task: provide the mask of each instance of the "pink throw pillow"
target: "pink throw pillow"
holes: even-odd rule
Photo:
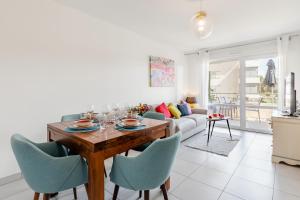
[[[171,118],[171,114],[169,110],[168,109],[168,108],[165,103],[163,103],[161,104],[155,108],[156,112],[158,112],[164,114],[166,118]]]

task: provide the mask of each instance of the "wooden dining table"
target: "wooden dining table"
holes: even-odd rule
[[[142,122],[145,126],[145,128],[141,130],[132,130],[120,131],[116,129],[114,124],[109,125],[104,129],[100,129],[96,131],[87,133],[69,133],[64,130],[74,122],[63,122],[51,123],[47,125],[47,131],[48,141],[55,141],[66,146],[68,148],[74,152],[79,154],[87,160],[88,166],[88,200],[104,200],[104,160],[133,148],[151,141],[153,141],[159,138],[170,137],[169,122],[165,121],[145,118]],[[170,177],[166,182],[166,188],[170,189]]]

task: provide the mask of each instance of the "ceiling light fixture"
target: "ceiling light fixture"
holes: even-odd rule
[[[211,35],[213,27],[211,21],[208,17],[207,13],[203,10],[202,9],[202,0],[200,0],[200,11],[196,12],[192,18],[192,23],[193,29],[196,35],[201,39],[205,39],[209,37]]]

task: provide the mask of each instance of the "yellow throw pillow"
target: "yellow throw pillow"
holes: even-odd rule
[[[168,108],[171,114],[177,119],[179,119],[181,115],[181,113],[179,109],[174,105],[171,103],[168,105]]]
[[[192,110],[193,109],[199,108],[199,104],[195,103],[191,104],[189,104]]]

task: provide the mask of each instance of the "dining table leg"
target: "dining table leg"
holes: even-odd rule
[[[103,154],[100,150],[99,152],[92,152],[88,157],[88,194],[89,200],[104,200],[104,158]]]

